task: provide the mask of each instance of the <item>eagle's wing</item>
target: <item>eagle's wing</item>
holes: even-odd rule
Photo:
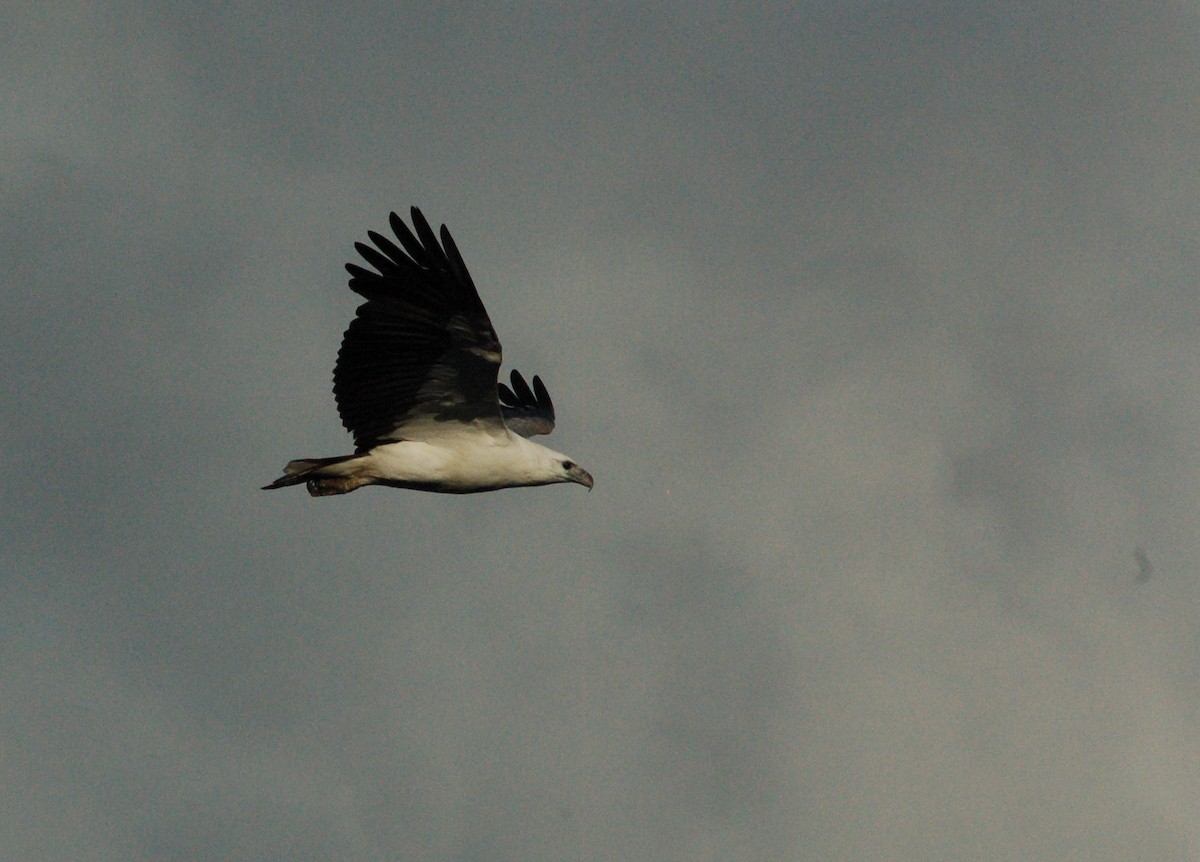
[[[548,434],[552,432],[555,426],[555,416],[553,403],[540,378],[535,375],[532,380],[533,386],[532,390],[518,371],[514,369],[511,373],[510,378],[512,385],[511,389],[503,383],[497,384],[502,414],[505,423],[510,430],[525,437]]]
[[[367,232],[375,247],[356,242],[356,250],[378,273],[348,262],[349,287],[365,298],[343,338],[334,372],[334,394],[343,424],[353,435],[359,452],[390,441],[431,438],[441,434],[461,432],[465,423],[475,430],[504,435],[497,385],[502,348],[458,249],[444,224],[440,243],[421,212],[415,206],[410,210],[415,235],[393,211],[389,222],[402,248],[375,231]]]

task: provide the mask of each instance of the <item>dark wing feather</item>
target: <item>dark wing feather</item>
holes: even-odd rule
[[[511,431],[525,437],[551,433],[555,426],[555,418],[554,407],[547,390],[538,376],[534,375],[532,391],[519,372],[514,369],[511,373],[510,378],[512,385],[511,389],[502,382],[498,384],[498,393],[504,422]]]
[[[368,301],[361,305],[344,336],[334,373],[334,392],[343,425],[351,432],[360,451],[389,440],[416,439],[436,433],[436,422],[471,423],[499,434],[503,429],[497,394],[497,374],[501,358],[501,346],[460,254],[444,225],[441,230],[441,245],[419,209],[410,210],[415,233],[393,212],[389,221],[400,245],[373,231],[367,232],[374,246],[356,242],[356,250],[375,271],[348,262],[349,287]]]

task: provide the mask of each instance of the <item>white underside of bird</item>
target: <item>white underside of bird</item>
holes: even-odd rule
[[[342,494],[366,485],[381,485],[390,487],[458,494],[576,481],[591,489],[593,481],[590,475],[564,455],[506,430],[502,435],[484,433],[439,435],[434,441],[408,440],[380,445],[362,454],[325,459],[303,459],[290,462],[285,469],[285,478],[305,481],[314,496]]]

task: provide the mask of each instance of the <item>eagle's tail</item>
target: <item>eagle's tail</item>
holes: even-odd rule
[[[360,454],[325,458],[291,460],[284,468],[284,475],[261,489],[271,490],[305,483],[310,496],[324,496],[344,494],[375,481],[369,476],[363,475],[361,460]]]

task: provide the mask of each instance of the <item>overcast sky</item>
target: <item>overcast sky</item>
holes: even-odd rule
[[[4,476],[0,549],[0,858],[10,862],[711,860],[1186,860],[1200,857],[1200,11],[1193,3],[818,3],[735,10],[689,3],[562,5],[364,3],[299,13],[284,4],[49,3],[15,4],[0,16],[0,228]],[[453,231],[504,344],[506,364],[545,378],[560,413],[552,444],[595,474],[592,494],[573,484],[460,497],[371,488],[336,499],[258,490],[291,458],[349,453],[330,390],[331,365],[357,299],[344,285],[354,242],[412,204]]]

